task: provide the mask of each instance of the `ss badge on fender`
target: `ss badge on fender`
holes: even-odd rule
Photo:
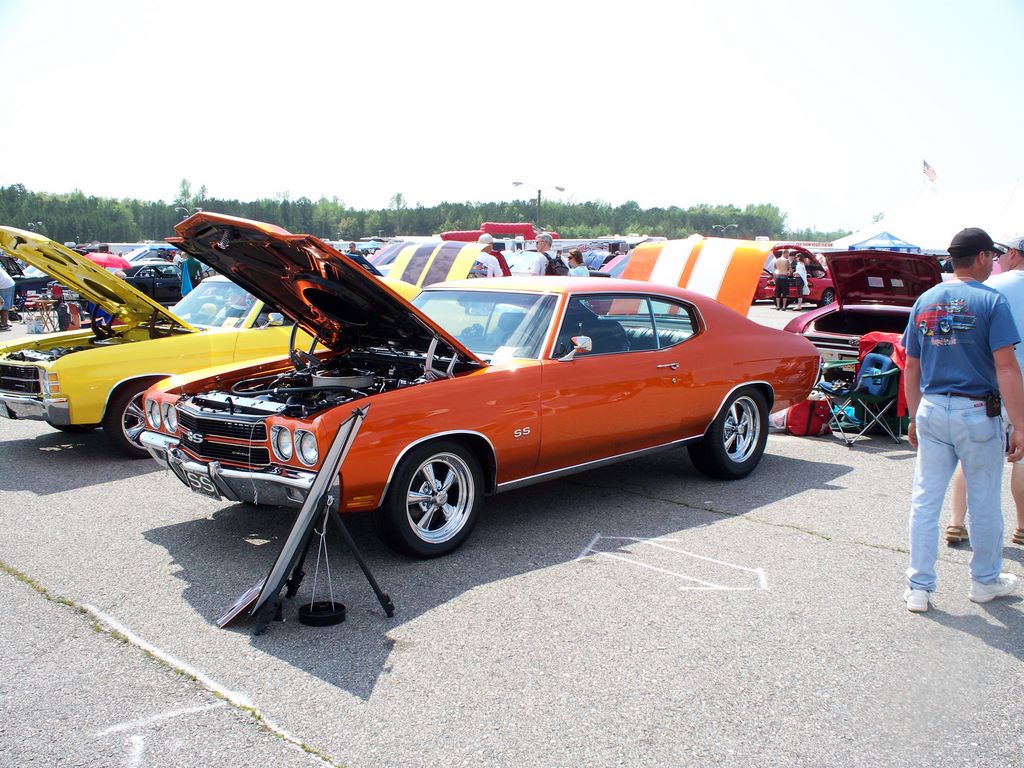
[[[531,427],[522,427],[524,428],[514,430],[514,438],[517,440],[521,439],[530,435],[531,431]]]

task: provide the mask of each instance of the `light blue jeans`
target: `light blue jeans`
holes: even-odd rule
[[[910,565],[906,572],[909,588],[935,591],[940,514],[948,485],[958,461],[962,464],[967,486],[969,516],[967,522],[972,553],[970,564],[970,577],[981,583],[994,583],[998,578],[1002,562],[1003,519],[1001,504],[1002,467],[1004,460],[1004,434],[1001,417],[987,417],[984,402],[949,395],[924,395],[916,415],[918,446],[909,528],[910,546]]]

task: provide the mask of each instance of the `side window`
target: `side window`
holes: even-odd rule
[[[168,264],[168,265],[161,266],[158,268],[160,272],[161,277],[168,278],[172,278],[177,277],[177,271],[173,265]]]
[[[589,355],[611,354],[655,348],[655,338],[648,298],[625,295],[604,294],[597,296],[574,296],[569,300],[553,353],[556,358],[566,355],[572,348],[572,336],[589,336],[592,341],[592,350]]]
[[[156,274],[154,270],[150,268],[145,268],[136,273],[136,277],[141,278],[152,278],[156,276]]]
[[[659,349],[673,346],[683,342],[695,334],[698,330],[697,316],[692,306],[684,303],[661,298],[651,300],[653,318]]]

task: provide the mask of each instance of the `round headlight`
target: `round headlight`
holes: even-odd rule
[[[178,423],[177,418],[176,409],[174,405],[170,403],[165,403],[163,406],[163,418],[168,431],[173,432],[177,430]]]
[[[296,433],[296,440],[299,459],[306,465],[311,466],[315,465],[318,459],[318,448],[316,438],[311,432],[301,430]]]
[[[272,429],[272,444],[276,455],[281,459],[287,461],[292,457],[293,451],[293,444],[291,432],[286,428],[278,426]]]
[[[160,405],[158,401],[150,399],[146,401],[146,410],[147,418],[151,427],[155,429],[159,429],[161,425],[160,409]]]

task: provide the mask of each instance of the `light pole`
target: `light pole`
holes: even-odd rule
[[[537,194],[536,200],[537,212],[535,227],[539,230],[541,227],[541,216],[542,188],[526,182],[518,181],[514,181],[512,186],[527,186],[536,190]],[[564,192],[566,188],[559,186],[555,186],[554,189],[560,192]]]
[[[175,207],[175,211],[182,213],[182,220],[190,216],[203,210],[200,206],[193,209],[188,208],[178,206],[180,207]]]
[[[720,233],[720,235],[724,237],[726,232],[731,228],[738,228],[738,224],[733,223],[725,225],[717,224],[711,226],[712,230]]]

